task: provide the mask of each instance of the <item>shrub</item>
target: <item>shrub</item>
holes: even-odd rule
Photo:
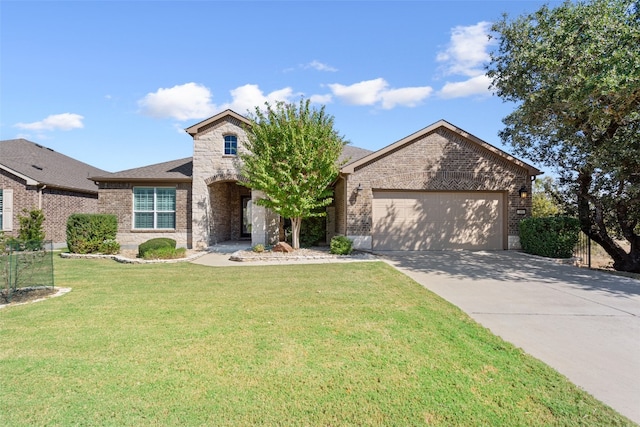
[[[102,245],[107,240],[115,240],[117,232],[117,218],[115,215],[101,214],[74,214],[68,217],[66,235],[67,233],[67,245],[69,252],[82,254],[91,253],[102,252]]]
[[[260,253],[264,252],[265,248],[263,244],[256,244],[252,249],[253,252]]]
[[[120,250],[120,245],[116,240],[112,239],[105,239],[100,246],[99,251],[100,252],[104,254],[117,254]]]
[[[308,247],[318,245],[322,241],[324,241],[326,233],[326,216],[320,217],[309,217],[302,220],[300,232],[300,245],[303,247]]]
[[[558,216],[554,217],[534,218],[523,219],[519,224],[520,241],[523,251],[531,254],[554,258],[570,258],[573,254],[573,250],[578,241],[580,229],[579,221],[575,218],[563,216]]]
[[[36,250],[41,248],[45,235],[43,228],[43,222],[45,218],[42,210],[36,209],[29,211],[23,209],[24,216],[18,215],[19,223],[18,240],[24,243],[25,249],[30,250]]]
[[[150,249],[145,252],[142,258],[146,260],[159,259],[173,259],[184,258],[186,255],[186,248],[179,248],[164,246],[153,249]]]
[[[353,249],[351,240],[344,236],[336,236],[331,239],[330,246],[330,253],[340,255],[349,255]]]
[[[147,241],[143,243],[138,246],[138,256],[145,259],[145,254],[150,251],[156,250],[161,248],[165,248],[176,249],[176,240],[169,238],[155,238]]]

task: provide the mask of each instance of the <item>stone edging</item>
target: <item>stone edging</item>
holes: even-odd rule
[[[120,255],[94,254],[90,254],[60,253],[60,258],[75,259],[111,259],[119,263],[134,264],[145,264],[168,263],[190,262],[207,254],[210,252],[202,251],[184,258],[170,259],[149,260],[128,258]]]
[[[297,255],[293,254],[268,252],[260,253],[251,252],[251,251],[240,250],[231,254],[229,260],[237,262],[249,262],[266,261],[270,262],[287,261],[316,260],[366,260],[375,259],[374,255],[366,253],[358,253],[350,255],[338,255],[316,251],[312,254]]]
[[[541,260],[557,264],[577,266],[581,258],[577,257],[565,258],[555,258],[545,257],[537,255],[531,254],[521,251],[514,251],[524,256]]]
[[[0,304],[0,309],[7,307],[11,307],[29,304],[46,300],[52,298],[64,295],[72,290],[72,288],[58,288],[54,287],[54,289],[57,289],[57,292],[51,295],[45,296],[45,297],[23,302],[17,303]]]

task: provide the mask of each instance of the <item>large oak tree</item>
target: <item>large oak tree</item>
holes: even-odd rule
[[[604,248],[614,261],[614,269],[640,273],[640,2],[625,0],[593,0],[586,2],[566,2],[555,8],[545,6],[536,12],[511,19],[505,15],[492,29],[499,42],[497,49],[492,53],[488,71],[494,91],[501,99],[516,103],[516,109],[503,120],[505,126],[500,135],[503,141],[513,146],[518,154],[557,170],[560,180],[570,194],[583,231]],[[628,252],[616,239],[626,239],[631,247]]]
[[[332,203],[333,192],[330,186],[338,176],[339,170],[338,160],[346,142],[335,130],[333,117],[326,114],[324,106],[319,109],[312,108],[309,100],[301,99],[298,104],[278,102],[273,106],[266,102],[264,109],[256,108],[254,113],[250,115],[251,125],[247,128],[248,140],[247,148],[249,152],[240,155],[243,162],[242,173],[246,180],[243,185],[263,192],[265,197],[256,202],[291,220],[292,226],[292,246],[299,249],[299,237],[302,220],[306,218],[326,215],[322,209]]]

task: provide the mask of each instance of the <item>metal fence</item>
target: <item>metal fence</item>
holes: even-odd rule
[[[9,303],[16,291],[26,288],[54,288],[53,263],[53,249],[51,241],[21,241],[11,240],[5,243],[4,248],[0,247],[0,299]]]
[[[578,260],[579,265],[584,266],[591,268],[591,254],[592,242],[589,236],[582,232],[580,232],[578,242],[574,250],[574,255]]]

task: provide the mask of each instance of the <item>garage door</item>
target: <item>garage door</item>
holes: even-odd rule
[[[373,208],[373,248],[377,250],[446,250],[450,249],[495,250],[503,250],[503,194],[490,192],[398,192],[374,191]]]

